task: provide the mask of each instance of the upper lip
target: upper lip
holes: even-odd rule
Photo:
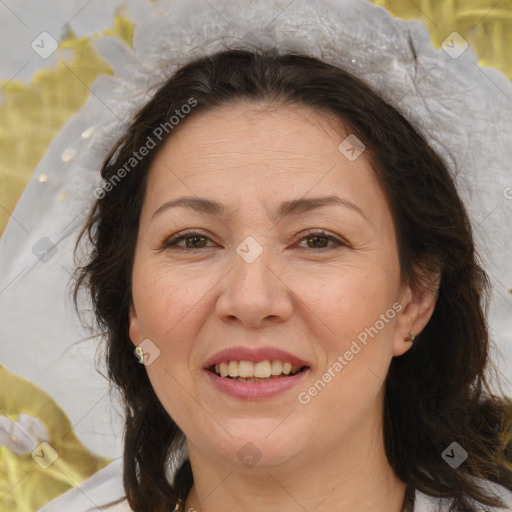
[[[206,362],[204,368],[208,369],[217,364],[228,361],[247,361],[258,362],[268,360],[279,360],[285,362],[289,362],[293,365],[298,366],[310,366],[308,362],[301,359],[294,355],[280,349],[273,347],[261,347],[256,349],[240,346],[226,349],[218,352],[209,358]]]

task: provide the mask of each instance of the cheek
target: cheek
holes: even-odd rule
[[[289,295],[289,300],[294,302],[294,317],[292,324],[306,321],[321,339],[347,340],[373,324],[391,307],[398,289],[398,263],[392,265],[393,259],[381,255],[377,258],[337,266],[329,265],[315,270],[284,266],[279,269],[280,278],[286,285],[281,293]],[[212,268],[197,266],[188,269],[171,267],[164,264],[149,265],[135,265],[133,277],[133,298],[138,317],[138,332],[141,337],[153,338],[161,343],[182,337],[185,332],[190,339],[200,327],[200,320],[215,310],[215,301],[222,286],[219,280],[224,271],[214,272]]]
[[[197,369],[198,340],[203,339],[201,332],[207,317],[214,307],[209,295],[218,279],[212,279],[213,273],[202,270],[185,271],[160,264],[146,265],[134,268],[133,281],[133,298],[137,316],[133,323],[141,334],[139,340],[150,339],[159,349],[160,355],[153,365],[147,366],[148,375],[157,394],[169,412],[174,411],[179,414],[174,407],[183,407],[180,397],[184,386],[188,389]]]
[[[206,279],[191,278],[182,272],[160,265],[145,264],[142,262],[134,267],[133,280],[133,300],[138,316],[143,335],[160,340],[164,339],[191,311],[195,304],[199,303],[208,290]]]
[[[329,337],[342,343],[355,338],[361,332],[373,325],[379,320],[381,315],[392,309],[386,320],[394,317],[392,306],[396,299],[399,287],[399,274],[397,265],[381,266],[377,263],[372,265],[355,265],[336,272],[332,271],[322,279],[297,281],[297,295],[310,309],[318,319]],[[378,325],[381,326],[381,320]]]
[[[133,289],[133,299],[138,315],[137,319],[141,338],[148,338],[157,346],[160,352],[153,364],[145,367],[152,386],[162,405],[180,428],[190,430],[190,417],[200,417],[201,411],[194,408],[196,402],[190,398],[194,393],[190,363],[193,343],[201,323],[197,317],[200,295],[205,283],[196,277],[195,281],[185,277],[182,273],[160,268],[156,265],[134,268]]]
[[[313,335],[312,341],[316,344],[317,360],[322,361],[308,387],[301,388],[299,400],[301,404],[307,403],[308,412],[322,416],[329,410],[329,416],[334,416],[343,424],[350,425],[356,418],[365,416],[378,402],[392,356],[392,345],[396,312],[396,298],[398,273],[390,268],[387,273],[374,266],[372,272],[354,269],[349,273],[318,288],[322,293],[314,293],[305,286],[302,294],[311,310],[309,319],[319,318],[318,329]],[[326,427],[325,436],[332,435],[331,431]]]

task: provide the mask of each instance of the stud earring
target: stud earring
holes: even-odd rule
[[[403,340],[409,342],[413,343],[415,339],[415,335],[411,333],[410,333],[408,337],[404,337]]]
[[[138,345],[134,351],[139,363],[142,364],[144,363],[144,352],[142,347]]]

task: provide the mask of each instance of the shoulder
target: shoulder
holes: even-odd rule
[[[512,511],[512,491],[496,483],[487,480],[475,479],[475,483],[485,488],[488,492],[501,499],[505,507],[485,507],[480,504],[475,504],[475,510],[479,512],[503,512]],[[415,494],[414,512],[447,512],[450,508],[451,499],[447,498],[435,498],[422,493],[417,490]]]

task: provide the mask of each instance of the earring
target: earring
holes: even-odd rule
[[[410,333],[408,337],[404,337],[403,339],[404,341],[413,343],[415,339],[415,335],[411,333]]]
[[[134,351],[139,363],[144,364],[144,352],[142,347],[138,345]]]

